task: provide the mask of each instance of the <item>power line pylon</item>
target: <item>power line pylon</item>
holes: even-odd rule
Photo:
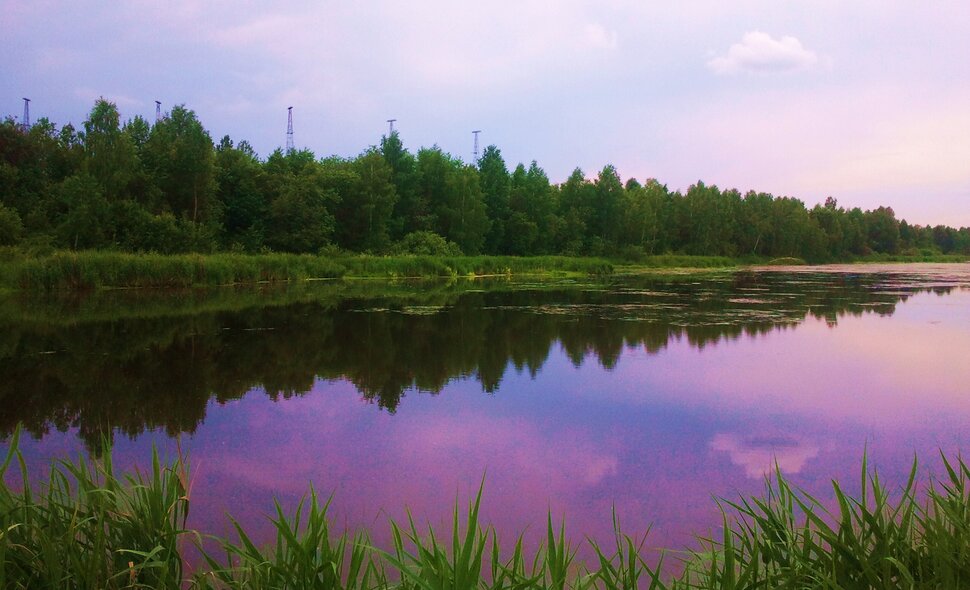
[[[25,134],[30,128],[30,121],[29,108],[30,98],[23,98],[24,103],[24,107],[22,123],[22,127]]]
[[[295,148],[294,139],[293,123],[292,112],[293,108],[291,105],[288,109],[288,121],[286,139],[286,152],[289,153],[293,152]]]
[[[475,130],[472,132],[474,137],[473,158],[473,162],[477,165],[479,158],[479,135],[481,132],[481,130]]]
[[[389,126],[388,137],[393,134],[394,130],[394,123],[398,119],[389,119],[385,122],[388,122]]]
[[[155,112],[155,122],[156,124],[160,122],[162,117],[161,112],[161,102],[157,100],[155,100],[156,109]]]

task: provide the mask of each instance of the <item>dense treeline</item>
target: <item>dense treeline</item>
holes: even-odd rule
[[[872,254],[970,254],[970,228],[912,225],[897,219],[889,206],[869,211],[841,208],[832,197],[810,209],[797,199],[696,184],[681,194],[654,180],[622,182],[615,167],[607,165],[591,181],[579,168],[563,183],[555,186],[535,162],[509,169],[498,148],[489,145],[476,165],[467,164],[434,146],[409,153],[396,132],[355,158],[317,158],[310,150],[276,151],[263,161],[245,140],[236,144],[227,136],[215,144],[192,110],[179,105],[153,126],[139,116],[122,125],[116,105],[100,99],[79,131],[69,124],[60,128],[43,118],[27,131],[10,119],[0,124],[0,246],[18,246],[29,251],[104,249],[169,253],[225,251],[317,253],[339,251],[380,253],[537,255],[544,254],[641,256],[668,253],[729,256],[798,257],[813,261],[839,260]]]

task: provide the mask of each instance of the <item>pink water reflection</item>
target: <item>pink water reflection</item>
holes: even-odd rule
[[[486,475],[483,516],[506,539],[524,530],[533,546],[543,532],[547,510],[566,519],[573,538],[608,539],[613,505],[630,533],[655,528],[648,546],[680,547],[721,522],[713,498],[761,492],[763,475],[776,465],[797,484],[825,498],[833,477],[855,486],[863,448],[888,482],[903,482],[914,453],[926,461],[923,476],[938,472],[937,449],[950,453],[970,448],[970,291],[955,291],[947,296],[921,293],[898,305],[893,316],[842,316],[835,327],[811,318],[796,327],[694,347],[685,339],[674,339],[656,353],[627,347],[610,371],[588,358],[578,369],[557,346],[535,378],[509,370],[496,394],[486,395],[472,377],[452,382],[438,395],[410,391],[394,416],[363,401],[349,381],[317,381],[309,394],[275,403],[258,391],[223,406],[211,402],[205,425],[182,444],[190,452],[195,475],[191,524],[212,533],[228,534],[227,511],[269,542],[273,496],[292,508],[311,482],[322,495],[334,494],[331,513],[340,527],[370,529],[379,545],[387,545],[387,518],[403,521],[409,508],[416,519],[446,531],[455,499],[466,502]],[[118,445],[120,463],[144,460],[147,438]],[[58,455],[64,436],[52,435],[32,445],[35,456]]]
[[[701,352],[679,341],[655,356],[628,349],[611,373],[589,362],[577,369],[555,354],[538,378],[514,377],[494,396],[483,395],[472,379],[454,383],[438,396],[412,393],[393,416],[361,403],[353,387],[344,382],[317,382],[311,395],[277,404],[255,394],[221,411],[223,415],[192,443],[199,490],[218,490],[215,494],[197,494],[195,513],[204,528],[220,530],[226,509],[257,528],[273,494],[292,504],[311,480],[319,491],[334,493],[333,514],[349,528],[368,527],[385,543],[387,518],[404,519],[407,506],[419,520],[445,527],[456,497],[464,503],[486,473],[484,516],[506,537],[527,528],[533,541],[540,535],[547,510],[567,517],[569,531],[608,539],[611,505],[633,532],[655,525],[653,544],[676,546],[718,524],[713,498],[761,491],[761,477],[776,464],[799,484],[824,497],[832,477],[855,483],[864,445],[888,481],[902,481],[914,453],[928,461],[924,474],[935,469],[935,451],[968,448],[970,407],[970,368],[961,355],[970,347],[970,293],[956,293],[942,310],[934,295],[920,295],[891,318],[845,317],[835,330],[813,320],[797,329],[713,345]],[[948,313],[945,328],[932,318]]]

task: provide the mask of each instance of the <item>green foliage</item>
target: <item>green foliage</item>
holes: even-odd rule
[[[393,181],[393,170],[379,152],[372,150],[362,155],[352,162],[350,166],[354,174],[352,184],[343,191],[336,221],[341,246],[354,251],[383,252],[389,247],[390,241],[391,217],[398,198]]]
[[[85,157],[84,170],[94,178],[107,199],[113,201],[124,197],[138,167],[135,144],[130,134],[122,132],[117,106],[101,97],[96,103],[84,125],[85,130],[83,140]],[[136,133],[144,133],[144,127],[137,123],[129,130]],[[139,136],[138,140],[144,140],[144,136]]]
[[[215,156],[211,137],[198,120],[194,112],[180,104],[152,128],[151,134],[144,148],[144,155],[146,163],[163,195],[165,208],[179,218],[190,220],[195,223],[217,216],[218,207],[215,199],[216,181]]]
[[[479,520],[484,481],[463,517],[455,503],[449,544],[439,541],[433,527],[422,533],[410,515],[406,528],[391,521],[393,547],[389,552],[373,548],[364,532],[334,534],[327,514],[328,502],[321,505],[313,488],[290,515],[277,503],[273,521],[276,543],[262,550],[238,522],[233,521],[239,543],[216,538],[222,555],[215,554],[202,542],[203,534],[185,527],[189,506],[188,465],[181,457],[164,467],[155,451],[149,471],[116,475],[109,451],[99,460],[59,461],[52,466],[47,483],[35,491],[18,447],[18,430],[0,467],[0,586],[13,589],[45,587],[94,588],[194,588],[489,589],[641,588],[679,590],[781,588],[962,588],[970,581],[970,469],[962,459],[941,458],[946,474],[921,494],[917,490],[915,459],[907,482],[893,495],[862,459],[861,494],[852,497],[834,480],[835,508],[791,486],[779,470],[767,480],[764,496],[718,502],[722,515],[720,535],[699,539],[702,548],[687,551],[680,574],[665,573],[663,556],[655,567],[648,564],[644,542],[624,534],[613,512],[614,548],[589,541],[597,560],[592,564],[576,563],[576,548],[566,539],[564,521],[557,529],[548,515],[545,541],[531,561],[525,557],[520,536],[509,555],[504,557],[493,529]],[[194,572],[183,572],[183,552],[187,542],[194,542],[206,561]],[[20,466],[19,490],[7,485],[7,472]]]
[[[463,164],[438,148],[424,148],[418,152],[416,168],[418,198],[427,205],[430,214],[427,219],[431,224],[430,229],[458,245],[464,253],[472,255],[480,253],[490,226],[477,169]]]
[[[487,217],[492,222],[485,241],[485,251],[492,253],[509,253],[505,246],[509,217],[511,213],[511,178],[500,150],[494,145],[487,146],[478,162],[480,180]]]
[[[703,256],[672,254],[656,255],[646,255],[643,251],[636,248],[631,248],[619,253],[618,258],[624,262],[633,265],[629,270],[635,272],[639,270],[656,268],[679,269],[696,269],[737,267],[744,264],[768,264],[767,259],[755,258],[740,259],[720,256]]]
[[[483,276],[487,275],[567,273],[608,274],[613,271],[612,265],[601,259],[557,257],[468,257],[460,255],[412,255],[388,256],[342,255],[337,256],[277,253],[253,255],[231,253],[166,255],[151,253],[139,254],[105,251],[70,252],[60,251],[35,257],[16,255],[0,261],[0,277],[7,277],[7,286],[30,290],[86,290],[104,288],[174,288],[242,284],[275,281],[291,281],[348,276],[387,277]],[[187,221],[173,229],[177,236],[196,227]],[[155,221],[176,223],[173,218],[163,216]],[[446,245],[448,251],[457,252],[454,244]]]
[[[178,588],[183,579],[182,547],[190,533],[185,527],[189,506],[187,465],[180,457],[165,467],[154,450],[150,471],[121,475],[115,473],[110,451],[97,460],[59,461],[53,465],[48,480],[35,491],[19,450],[17,431],[12,438],[0,474],[0,587],[14,589],[47,588],[108,589],[123,588]],[[7,472],[18,465],[20,469],[20,491],[15,491],[6,484]]]
[[[8,246],[15,245],[21,241],[24,233],[24,228],[20,217],[16,211],[11,208],[7,208],[0,204],[0,246]]]
[[[409,234],[398,244],[394,247],[394,252],[398,254],[406,254],[430,256],[461,256],[461,250],[459,246],[437,234],[429,231],[417,231]]]
[[[174,288],[204,285],[218,285],[340,277],[346,269],[328,258],[308,255],[272,254],[255,256],[238,254],[188,255],[129,254],[114,252],[87,252],[58,252],[46,257],[21,259],[8,263],[7,273],[14,277],[20,288],[50,290],[81,290],[108,287],[129,287]]]
[[[298,253],[313,252],[328,244],[334,229],[334,220],[327,207],[327,203],[333,196],[329,193],[325,193],[313,177],[305,174],[289,177],[283,186],[280,196],[270,204],[267,225],[266,244],[279,251]]]
[[[268,204],[263,188],[266,183],[266,175],[261,164],[243,141],[239,148],[234,148],[228,136],[223,138],[216,152],[216,166],[217,198],[222,204],[223,214],[224,242],[231,250],[235,247],[248,252],[257,252],[264,244],[268,208]]]
[[[107,217],[109,204],[101,192],[100,184],[89,174],[81,173],[65,180],[58,189],[58,201],[65,212],[61,218],[57,228],[57,234],[60,244],[74,250],[105,246],[108,228],[104,222]]]
[[[555,254],[636,258],[663,254],[760,258],[796,257],[813,263],[850,260],[873,255],[970,255],[970,228],[909,225],[886,206],[867,211],[841,208],[833,197],[809,210],[799,199],[753,191],[724,190],[699,181],[681,194],[654,180],[622,179],[616,167],[607,164],[591,179],[577,168],[565,182],[555,186],[535,161],[517,165],[511,173],[497,146],[487,146],[480,160],[470,165],[434,146],[409,153],[396,131],[354,158],[318,157],[308,150],[276,151],[261,160],[245,141],[235,147],[227,135],[216,145],[193,111],[179,105],[154,126],[138,116],[121,126],[117,106],[99,98],[86,119],[83,132],[41,118],[26,134],[11,118],[0,123],[0,191],[1,243],[27,242],[75,249],[92,248],[173,253],[218,251],[314,253],[332,245],[351,252],[385,254],[414,232],[433,232],[458,246],[464,254],[533,256]],[[23,228],[17,236],[15,213]]]
[[[323,588],[339,590],[369,589],[386,585],[386,580],[373,555],[366,536],[360,532],[352,537],[345,532],[333,539],[327,511],[329,500],[321,506],[315,491],[311,487],[309,495],[301,499],[292,516],[287,516],[279,503],[275,501],[276,515],[271,521],[276,532],[276,543],[269,549],[261,551],[237,521],[231,520],[240,542],[235,544],[224,539],[217,539],[225,556],[224,562],[203,549],[203,556],[210,569],[206,572],[197,572],[195,576],[196,588],[254,588]]]

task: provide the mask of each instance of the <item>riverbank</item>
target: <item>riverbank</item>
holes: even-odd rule
[[[85,252],[61,252],[39,257],[12,257],[0,262],[0,284],[10,289],[56,291],[114,288],[176,288],[257,284],[261,283],[346,278],[375,278],[386,279],[513,275],[605,275],[613,272],[613,264],[603,259],[554,256],[527,257],[467,256],[454,257],[432,256],[369,256],[365,255],[329,256],[282,254],[249,255],[226,253],[213,254],[167,255],[89,251]]]
[[[615,543],[605,547],[588,538],[596,563],[577,562],[577,546],[565,538],[564,527],[548,516],[545,540],[535,556],[525,555],[521,542],[502,547],[493,529],[478,518],[485,483],[464,511],[455,506],[452,530],[440,536],[411,522],[403,526],[391,521],[393,548],[375,549],[366,531],[338,532],[327,513],[328,502],[321,502],[312,489],[291,514],[278,505],[272,522],[277,544],[266,547],[236,523],[236,539],[214,538],[185,526],[192,496],[205,491],[192,488],[188,462],[182,457],[164,465],[155,452],[149,469],[133,473],[116,473],[109,450],[98,461],[80,460],[53,463],[46,485],[34,490],[18,449],[18,434],[14,434],[0,472],[0,586],[7,588],[72,587],[85,588],[248,588],[309,587],[369,589],[410,588],[651,588],[658,589],[791,588],[963,588],[970,577],[970,469],[962,459],[945,463],[947,475],[924,493],[917,492],[915,462],[907,485],[891,495],[863,459],[861,496],[848,496],[838,482],[832,484],[838,511],[831,514],[821,502],[793,488],[780,472],[768,479],[764,496],[719,502],[723,518],[723,535],[698,539],[701,551],[659,551],[646,548],[646,537],[627,536],[614,515]],[[201,564],[190,572],[184,559],[189,548],[202,554]]]
[[[34,291],[80,291],[102,289],[173,289],[333,279],[390,279],[503,276],[605,276],[615,273],[655,272],[662,269],[692,270],[729,269],[760,265],[805,265],[806,261],[796,258],[767,259],[748,257],[741,258],[669,254],[643,257],[633,260],[560,256],[440,256],[400,255],[396,256],[263,254],[253,255],[228,253],[179,255],[137,254],[107,251],[58,252],[41,256],[31,256],[7,251],[0,258],[0,289]],[[959,255],[899,256],[875,255],[841,262],[846,263],[925,262],[967,262],[970,257]]]

